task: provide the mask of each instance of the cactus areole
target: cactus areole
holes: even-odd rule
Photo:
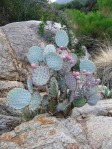
[[[27,82],[27,90],[25,89],[19,88],[15,88],[8,92],[7,99],[10,106],[15,109],[22,109],[29,106],[29,110],[35,112],[33,111],[38,111],[38,115],[42,111],[50,113],[53,115],[60,112],[66,113],[66,112],[71,106],[78,107],[85,106],[83,105],[88,104],[92,106],[96,104],[101,98],[101,96],[98,89],[97,88],[101,80],[94,78],[95,66],[94,64],[91,60],[87,59],[79,61],[77,56],[73,51],[68,49],[67,46],[69,42],[67,33],[63,30],[59,30],[56,34],[55,39],[57,46],[57,47],[51,44],[47,45],[44,49],[37,46],[34,46],[30,48],[28,54],[27,52],[27,57],[29,62],[31,66],[32,71],[28,77]],[[46,88],[45,96],[41,96],[41,92],[39,91],[38,87],[42,87]],[[79,70],[81,71],[76,70],[78,65],[79,65]]]

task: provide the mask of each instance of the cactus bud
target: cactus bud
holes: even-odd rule
[[[90,76],[92,74],[90,72],[86,72],[86,76]]]
[[[81,73],[73,71],[73,75],[76,77],[81,75],[79,74]]]
[[[32,68],[36,68],[36,66],[33,62],[31,65]]]
[[[80,76],[78,76],[74,77],[78,80],[80,80]]]
[[[71,60],[73,58],[69,56],[70,55],[65,55],[67,60]]]

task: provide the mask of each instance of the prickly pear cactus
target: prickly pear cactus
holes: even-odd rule
[[[67,46],[69,42],[67,33],[63,30],[61,30],[56,33],[55,40],[58,47],[58,48],[51,44],[48,45],[44,48],[43,49],[37,46],[30,47],[27,57],[31,65],[30,74],[29,72],[30,75],[27,80],[27,83],[28,91],[24,89],[16,88],[10,91],[7,96],[8,102],[10,106],[16,109],[23,109],[23,114],[25,109],[29,109],[29,114],[28,112],[27,117],[30,114],[34,115],[38,113],[39,114],[45,112],[47,112],[53,115],[55,115],[61,113],[68,115],[73,107],[73,105],[76,107],[80,107],[84,105],[87,103],[90,105],[94,105],[100,100],[100,96],[97,90],[97,86],[99,85],[100,79],[95,79],[93,75],[95,71],[95,66],[93,62],[87,59],[80,60],[80,71],[81,72],[77,71],[77,67],[76,63],[79,62],[76,54],[74,54],[74,50],[73,49],[71,50],[67,48]],[[43,91],[39,88],[44,88],[45,95],[41,98],[40,92]],[[111,94],[112,96],[112,91],[109,91],[109,95]]]
[[[55,37],[55,41],[58,46],[61,47],[67,47],[68,43],[69,43],[69,39],[67,33],[63,30],[61,30],[57,32]]]
[[[29,109],[33,111],[37,109],[37,107],[38,109],[41,103],[41,95],[39,93],[35,92],[32,96],[32,98],[29,105]]]
[[[29,78],[28,76],[27,82],[27,86],[30,93],[33,93],[33,85],[31,75]]]
[[[58,83],[56,79],[54,78],[56,77],[52,77],[50,81],[49,94],[51,98],[54,98],[58,96]]]
[[[84,98],[78,98],[80,99],[75,99],[73,103],[75,107],[81,107],[85,105],[86,103],[86,99]]]
[[[97,93],[97,87],[94,87],[90,89],[85,91],[85,96],[88,98],[92,95]]]
[[[74,98],[78,99],[82,99],[85,95],[85,90],[82,88],[78,88],[76,95],[76,97]]]
[[[68,102],[66,101],[62,102],[64,103],[59,103],[57,106],[57,111],[65,111],[66,110],[68,106]]]
[[[66,83],[68,87],[71,91],[75,91],[76,87],[76,80],[72,74],[70,73],[69,72],[66,76]]]
[[[96,105],[99,100],[101,99],[101,95],[97,93],[92,95],[91,95],[88,99],[87,103],[92,106]]]
[[[50,78],[49,68],[45,66],[38,66],[34,71],[34,72],[32,76],[33,84],[37,86],[41,86],[46,85]]]
[[[28,54],[27,55],[28,61],[32,64],[39,64],[37,63],[43,60],[43,49],[41,49],[41,48],[37,46],[34,46],[30,48]]]
[[[74,91],[70,91],[69,96],[69,101],[72,102],[74,101],[75,97],[75,92]]]
[[[76,65],[78,61],[78,59],[77,55],[73,53],[69,53],[69,56],[72,58],[73,62],[71,65],[72,67]]]
[[[81,60],[80,63],[80,71],[83,72],[81,71],[85,70],[91,73],[92,74],[95,72],[96,68],[94,64],[91,60],[85,59],[86,60]]]
[[[7,98],[9,106],[10,106],[15,109],[21,109],[28,105],[29,105],[31,99],[31,95],[29,91],[21,88],[15,88],[10,91],[9,92],[7,96]]]
[[[62,68],[59,72],[60,74],[65,75],[69,72],[70,72],[71,68],[71,65],[69,61],[64,61]]]
[[[49,98],[48,95],[44,95],[42,101],[42,105],[43,107],[48,106],[49,102]]]
[[[65,77],[60,77],[58,80],[58,84],[61,92],[66,92],[67,89]]]
[[[52,52],[56,53],[56,47],[55,49],[54,45],[50,44],[51,45],[47,45],[44,49],[44,52],[43,53],[44,57],[50,53],[54,53]]]
[[[56,71],[60,70],[62,68],[63,62],[62,58],[57,54],[55,53],[49,53],[46,57],[46,61],[49,68],[51,68]]]

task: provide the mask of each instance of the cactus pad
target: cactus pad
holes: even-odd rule
[[[55,49],[54,45],[50,44],[51,45],[47,45],[44,50],[44,54],[43,52],[44,57],[50,53],[52,52],[53,54],[53,52],[56,53],[56,47]]]
[[[81,107],[85,105],[86,103],[86,99],[85,98],[81,98],[79,99],[75,99],[73,103],[75,107]]]
[[[46,82],[48,82],[50,77],[49,68],[45,66],[38,66],[34,71],[33,75],[32,76],[33,84],[38,86],[42,86],[46,84],[48,83]]]
[[[67,33],[63,30],[61,30],[57,32],[55,37],[55,41],[58,46],[61,47],[67,47],[68,43],[69,43],[69,39]]]
[[[69,61],[64,61],[63,64],[62,69],[58,72],[62,75],[66,75],[69,71],[70,73],[71,67],[71,65]]]
[[[57,106],[57,111],[65,111],[66,110],[68,106],[67,101],[62,102],[64,103],[59,103]]]
[[[61,91],[61,92],[65,92],[67,88],[66,86],[66,82],[65,77],[60,77],[58,80],[58,84]]]
[[[85,95],[87,98],[88,98],[94,94],[98,93],[97,92],[97,87],[96,86],[88,90],[86,90]]]
[[[49,100],[48,95],[44,95],[42,101],[42,106],[44,107],[48,105],[49,104]]]
[[[87,103],[92,106],[96,105],[99,100],[101,99],[101,95],[97,93],[92,95],[91,95],[88,99]]]
[[[31,93],[33,93],[33,87],[32,78],[30,77],[28,77],[27,81],[27,85],[28,89],[30,92]]]
[[[69,96],[69,101],[72,102],[74,101],[75,97],[75,92],[74,91],[70,91]]]
[[[81,71],[85,70],[91,73],[91,74],[95,72],[96,69],[94,63],[92,61],[85,59],[86,60],[81,60],[80,65],[80,71],[83,72]]]
[[[36,92],[36,94],[35,92],[32,96],[32,98],[29,105],[29,109],[33,111],[37,109],[37,107],[38,109],[41,103],[41,98],[40,94]]]
[[[28,105],[31,99],[31,95],[29,91],[21,88],[15,88],[10,91],[9,92],[7,96],[7,98],[9,106],[10,106],[15,109],[21,109]]]
[[[56,79],[54,78],[56,77],[52,77],[50,81],[49,93],[51,98],[53,98],[57,97],[58,93],[58,83]]]
[[[68,55],[68,54],[67,50],[63,50],[60,55],[62,56],[60,57],[66,56],[64,55]]]
[[[72,57],[73,62],[74,60],[73,64],[71,64],[72,67],[75,66],[78,60],[78,59],[77,55],[73,53],[69,53],[69,56]]]
[[[28,53],[27,56],[28,60],[32,65],[33,63],[36,64],[39,62],[37,61],[42,61],[43,59],[43,49],[41,49],[41,48],[37,46],[34,46],[30,48]]]
[[[85,92],[83,88],[78,88],[76,97],[74,98],[79,99],[80,99],[84,98],[85,94]]]
[[[58,54],[54,53],[49,53],[46,57],[46,61],[49,68],[53,68],[52,69],[57,71],[61,69],[63,64],[63,60],[62,59]]]
[[[72,74],[70,73],[69,72],[66,76],[66,83],[68,87],[71,91],[75,91],[76,85],[76,80]]]

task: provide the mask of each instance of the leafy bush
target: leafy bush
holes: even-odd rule
[[[60,112],[66,113],[67,109],[71,107],[72,104],[75,107],[80,107],[86,104],[87,103],[90,105],[94,105],[99,101],[101,97],[99,93],[98,92],[97,87],[100,81],[99,79],[95,79],[93,75],[95,71],[95,67],[94,63],[86,58],[80,60],[79,65],[80,70],[79,73],[76,69],[76,65],[78,61],[79,61],[77,56],[72,49],[71,52],[67,47],[67,46],[69,42],[67,33],[63,30],[61,30],[56,33],[55,40],[57,45],[57,49],[53,44],[48,45],[43,49],[37,46],[34,46],[30,48],[28,53],[27,56],[29,62],[30,62],[32,70],[31,71],[27,81],[28,90],[19,88],[15,88],[10,91],[7,96],[8,102],[10,106],[16,109],[23,109],[27,107],[29,108],[29,111],[35,112],[35,110],[38,114],[44,112],[48,112],[54,115],[58,114]],[[46,87],[46,91],[44,96],[42,97],[40,92],[38,88],[39,86]],[[35,88],[36,88],[38,91],[35,91]]]
[[[71,2],[63,4],[59,4],[55,3],[52,5],[54,5],[56,9],[60,10],[64,10],[63,11],[67,9],[76,9],[85,11],[89,11],[93,9],[94,9],[96,2],[96,0],[90,0],[92,1],[88,0],[82,0],[84,1],[80,0],[72,0]]]
[[[97,0],[99,8],[99,9],[104,16],[109,17],[111,18],[112,16],[112,1],[110,0]]]
[[[42,20],[40,19],[45,18],[49,20],[50,20],[50,19],[52,15],[52,13],[48,10],[47,10],[43,7],[42,6],[42,5],[38,3],[36,5],[36,0],[35,2],[31,0],[0,0],[0,12],[1,22],[0,24],[3,25],[6,23],[11,22],[19,21],[32,20]],[[47,3],[47,0],[41,0],[46,3]]]
[[[108,34],[111,38],[112,36],[112,32],[111,34],[112,26],[112,19],[108,17],[103,16],[103,14],[101,12],[97,11],[98,12],[93,12],[86,14],[85,13],[78,10],[68,10],[66,11],[70,16],[70,18],[72,22],[72,26],[74,27],[76,35],[79,36],[83,35],[88,36],[94,38],[104,39],[105,38],[105,34]]]

